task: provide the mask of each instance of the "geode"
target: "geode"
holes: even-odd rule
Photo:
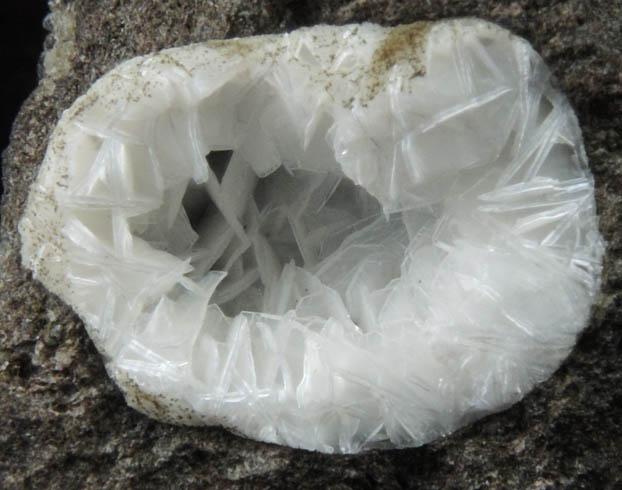
[[[468,19],[385,28],[370,24],[302,29],[288,34],[210,42],[173,49],[127,61],[101,78],[64,113],[52,137],[20,225],[23,262],[47,288],[74,307],[131,406],[161,420],[186,424],[221,424],[252,438],[319,451],[348,453],[373,448],[421,445],[520,399],[534,384],[547,378],[568,354],[586,321],[599,285],[604,244],[598,230],[593,187],[577,120],[565,97],[553,87],[547,67],[527,42],[490,23]]]

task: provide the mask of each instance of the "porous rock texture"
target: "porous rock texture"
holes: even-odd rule
[[[436,3],[378,1],[260,2],[158,2],[157,7],[141,1],[51,1],[50,34],[42,62],[43,78],[16,120],[9,149],[2,155],[5,184],[2,212],[2,263],[0,294],[0,413],[4,422],[0,437],[0,479],[8,488],[138,488],[250,488],[612,488],[621,477],[617,456],[622,449],[621,326],[622,278],[620,202],[622,198],[622,123],[621,36],[619,26],[622,2],[466,2]],[[602,232],[608,244],[601,295],[593,311],[592,321],[574,350],[556,374],[510,410],[485,419],[449,437],[417,449],[367,453],[356,456],[325,456],[241,439],[219,428],[186,428],[157,423],[128,408],[118,390],[107,377],[101,361],[77,317],[19,267],[19,245],[16,227],[29,185],[36,175],[49,135],[61,113],[102,74],[122,60],[157,49],[208,39],[282,31],[321,22],[343,23],[367,20],[387,25],[455,16],[476,16],[496,22],[529,40],[546,60],[579,116],[596,185]]]

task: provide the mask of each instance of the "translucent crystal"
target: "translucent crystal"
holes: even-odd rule
[[[599,284],[604,244],[598,230],[593,187],[576,118],[564,97],[551,85],[549,72],[528,43],[491,24],[471,19],[386,28],[370,24],[302,29],[289,34],[190,45],[127,61],[97,81],[63,116],[53,136],[20,225],[24,265],[81,315],[107,366],[131,405],[158,419],[189,424],[222,424],[255,439],[326,452],[355,452],[369,448],[420,445],[513,402],[550,375],[569,352],[586,321]]]

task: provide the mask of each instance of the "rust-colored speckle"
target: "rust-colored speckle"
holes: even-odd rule
[[[425,67],[423,63],[422,56],[426,38],[432,24],[428,22],[417,22],[412,24],[397,26],[390,30],[385,38],[374,52],[367,74],[366,92],[362,98],[362,102],[367,102],[374,98],[387,81],[388,75],[392,67],[399,64],[411,66],[411,78],[425,74]]]
[[[236,56],[244,57],[249,55],[257,49],[257,44],[252,40],[245,39],[216,40],[211,40],[205,43],[208,47],[218,49],[224,57],[231,57]]]
[[[140,412],[164,422],[175,422],[175,416],[171,414],[166,402],[163,397],[151,394],[144,391],[133,381],[128,378],[123,380],[122,386],[124,390],[127,402]]]

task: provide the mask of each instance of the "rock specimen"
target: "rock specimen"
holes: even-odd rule
[[[197,44],[130,60],[103,77],[64,114],[53,136],[20,225],[23,261],[42,283],[76,309],[131,406],[162,420],[190,424],[222,424],[253,438],[326,452],[356,452],[366,448],[420,445],[520,399],[533,385],[549,376],[568,353],[586,322],[599,282],[603,245],[598,230],[591,179],[576,118],[562,95],[552,87],[547,68],[527,43],[498,27],[475,19],[383,28],[370,24],[303,29],[289,34]]]

